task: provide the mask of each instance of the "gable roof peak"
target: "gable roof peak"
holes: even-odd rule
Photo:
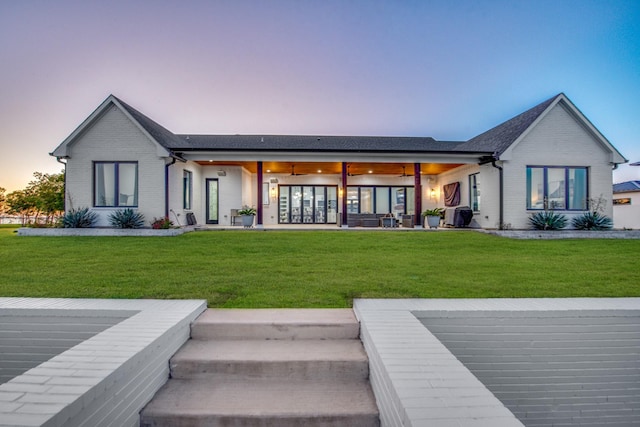
[[[559,93],[524,112],[506,121],[471,139],[458,147],[461,149],[475,149],[481,151],[488,151],[493,152],[495,157],[498,157],[508,148],[541,116],[553,105],[554,105],[562,99],[567,99],[563,93]]]
[[[460,145],[457,149],[475,149],[479,151],[492,151],[495,158],[508,159],[511,148],[519,143],[532,128],[546,116],[548,112],[561,103],[563,107],[593,135],[596,140],[611,153],[611,164],[617,164],[628,162],[617,150],[591,123],[562,91],[556,95],[544,101],[524,112],[475,137]]]
[[[91,124],[100,119],[112,104],[129,118],[158,148],[157,154],[163,157],[172,155],[171,145],[173,141],[181,141],[181,139],[157,123],[135,109],[112,94],[111,94],[62,142],[50,155],[60,158],[63,157],[68,157],[68,148]]]

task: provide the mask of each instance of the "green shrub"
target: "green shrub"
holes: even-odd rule
[[[614,226],[611,218],[598,212],[586,212],[581,215],[577,217],[573,218],[572,223],[573,227],[578,230],[605,230],[610,229]]]
[[[238,215],[256,215],[257,213],[255,208],[247,206],[243,206],[243,208],[242,209],[238,211]]]
[[[530,225],[532,229],[541,230],[558,230],[564,228],[566,225],[567,219],[565,215],[556,213],[552,211],[545,211],[541,212],[538,212],[531,214],[528,220]]]
[[[97,214],[89,210],[89,208],[80,208],[76,209],[71,209],[65,213],[62,219],[62,226],[65,228],[89,228],[93,226],[97,220]]]
[[[423,217],[430,216],[442,216],[445,210],[444,208],[436,208],[432,209],[428,209],[421,213]]]
[[[174,227],[174,225],[172,221],[167,217],[163,217],[159,218],[154,218],[154,219],[151,223],[152,230],[153,229],[169,229],[173,227]]]
[[[145,220],[143,213],[136,212],[132,209],[128,208],[123,210],[118,210],[112,213],[109,217],[109,221],[111,225],[117,228],[130,229],[143,228]]]

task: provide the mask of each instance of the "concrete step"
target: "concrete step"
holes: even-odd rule
[[[241,309],[210,309],[203,313],[192,326],[192,339],[214,339],[219,340],[242,339],[270,339],[285,340],[308,339],[356,339],[359,335],[359,325],[352,310],[348,309],[254,309],[249,310]]]
[[[296,426],[315,427],[345,426],[354,427],[371,427],[379,426],[379,417],[373,394],[367,382],[361,381],[342,381],[338,380],[315,382],[266,379],[211,381],[207,380],[186,380],[172,379],[156,395],[152,401],[144,410],[141,417],[141,427],[150,427],[170,426],[175,427],[196,427],[201,426],[216,427],[229,426],[292,427]]]
[[[368,360],[360,340],[245,340],[204,341],[192,339],[186,343],[171,360],[171,377],[180,379],[195,378],[201,379],[205,376],[211,379],[238,378],[267,378],[320,380],[332,378],[339,379],[366,380],[368,376]]]
[[[368,379],[368,359],[359,338],[359,325],[351,309],[300,309],[224,310],[208,310],[195,321],[191,329],[191,338],[171,360],[171,378],[154,397],[141,413],[141,427],[249,426],[276,427],[310,426],[315,427],[345,426],[354,427],[376,427],[380,425],[378,409]]]

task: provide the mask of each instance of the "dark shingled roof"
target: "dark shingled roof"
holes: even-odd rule
[[[244,151],[298,151],[321,152],[325,151],[336,152],[344,151],[391,152],[439,152],[456,151],[456,147],[463,142],[440,142],[430,137],[392,137],[370,136],[321,136],[299,135],[178,135],[187,142],[190,150],[205,150],[222,151],[230,149]]]
[[[615,184],[613,186],[613,193],[630,192],[636,192],[640,191],[640,181],[635,180],[637,181],[629,181],[621,183]]]
[[[176,135],[120,99],[114,97],[141,126],[160,144],[171,151],[196,151],[200,150],[213,151],[303,151],[317,152],[328,151],[408,152],[438,152],[459,151],[455,148],[464,142],[449,142],[437,141],[430,137],[392,137],[370,136],[321,136],[299,135]]]
[[[531,109],[467,141],[438,141],[429,137],[343,136],[277,135],[176,135],[118,98],[114,97],[141,126],[162,146],[173,152],[204,151],[280,151],[338,152],[342,151],[357,152],[414,152],[418,153],[433,152],[480,153],[488,155],[500,155],[538,118],[559,95],[556,95]]]
[[[118,98],[114,97],[127,111],[159,144],[170,150],[180,149],[183,146],[187,146],[184,141],[176,135],[148,117],[132,107]]]
[[[559,94],[551,98],[499,125],[469,140],[465,143],[457,146],[457,150],[464,151],[489,151],[493,153],[498,157],[526,131],[533,123],[561,94]]]

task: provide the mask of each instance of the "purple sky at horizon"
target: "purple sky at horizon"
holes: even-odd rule
[[[56,173],[63,169],[49,154],[111,93],[176,133],[243,134],[286,134],[431,136],[439,140],[467,140],[563,91],[630,162],[640,161],[640,1],[636,0],[485,0],[384,1],[378,0],[274,1],[126,1],[90,2],[78,0],[0,1],[0,149],[0,185],[9,192],[24,188],[36,172]],[[640,167],[622,166],[614,174],[614,182],[640,178]]]

